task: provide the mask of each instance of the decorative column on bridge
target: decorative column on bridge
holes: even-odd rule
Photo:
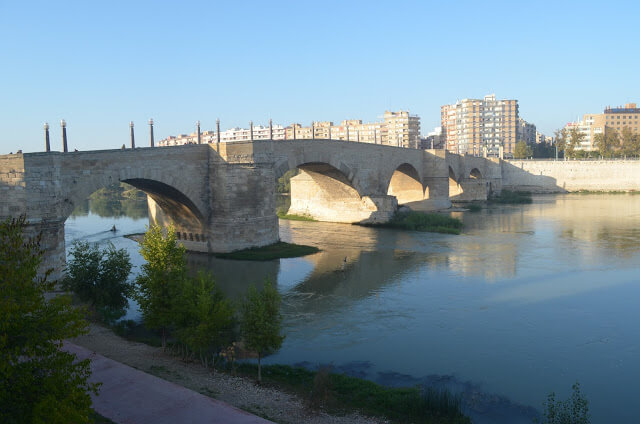
[[[134,128],[134,122],[132,121],[131,120],[129,125],[130,127],[130,137],[131,149],[135,149],[135,145]]]
[[[45,135],[45,146],[46,152],[50,152],[50,142],[49,129],[49,125],[46,121],[44,125]]]
[[[147,122],[149,123],[150,131],[150,147],[154,147],[154,133],[153,128],[154,122],[152,118]]]
[[[249,122],[250,130],[250,141],[252,142],[254,141],[253,134],[253,121],[251,121]]]
[[[348,123],[346,126],[346,141],[350,141],[349,128]]]
[[[296,123],[292,124],[293,132],[293,140],[296,140],[296,124],[294,124]]]
[[[216,131],[217,143],[219,144],[221,140],[220,127],[220,118],[216,119]]]
[[[273,126],[272,119],[269,119],[269,139],[272,140],[273,140]]]
[[[315,139],[315,123],[316,122],[312,121],[311,126],[311,138],[314,139]]]
[[[66,127],[66,123],[64,119],[61,120],[62,138],[63,148],[63,152],[68,152],[67,138]]]
[[[200,127],[200,123],[199,119],[196,123],[197,131],[197,144],[201,144],[201,132]]]

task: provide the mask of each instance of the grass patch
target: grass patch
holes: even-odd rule
[[[321,251],[316,247],[312,246],[292,244],[284,242],[278,242],[267,246],[246,249],[227,253],[221,253],[215,254],[216,257],[226,259],[243,260],[264,261],[282,258],[287,258],[304,256]]]
[[[335,413],[348,413],[356,410],[366,415],[372,416],[385,417],[395,423],[421,423],[425,424],[438,423],[470,423],[469,419],[461,413],[461,399],[447,391],[429,389],[423,390],[417,387],[407,388],[388,388],[370,381],[344,375],[330,373],[325,370],[312,371],[302,368],[282,365],[263,366],[263,380],[264,384],[295,393],[316,407],[321,407],[327,411]],[[238,366],[238,373],[254,379],[257,374],[257,365],[244,363]]]
[[[302,221],[306,221],[317,222],[317,220],[309,216],[304,215],[288,214],[286,212],[282,211],[278,211],[277,214],[278,218],[288,220]]]
[[[393,216],[391,220],[386,223],[374,224],[361,224],[365,226],[380,227],[418,231],[431,232],[450,234],[460,234],[463,224],[461,220],[441,214],[433,213],[426,213],[413,211],[407,212],[398,212]]]
[[[631,190],[629,191],[617,190],[605,191],[583,190],[577,190],[579,191],[572,192],[570,193],[585,194],[601,194],[599,195],[606,194],[626,194],[631,195],[640,194],[640,191]]]
[[[494,203],[505,204],[528,204],[532,203],[531,193],[524,191],[518,191],[502,190],[501,195],[490,198],[490,202]]]
[[[110,327],[116,334],[128,340],[142,343],[156,347],[161,347],[162,343],[161,335],[145,327],[143,323],[138,323],[132,320],[124,320],[110,326]]]

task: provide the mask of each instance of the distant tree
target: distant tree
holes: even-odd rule
[[[544,143],[536,143],[533,147],[533,158],[551,158],[555,156],[555,147],[552,145],[542,142]]]
[[[629,127],[625,126],[622,130],[621,135],[621,153],[625,156],[636,156],[640,155],[640,135],[633,132],[633,130]]]
[[[620,145],[620,141],[617,132],[614,130],[605,131],[605,132],[594,135],[594,140],[595,144],[598,149],[600,155],[605,158],[612,158],[615,154]]]
[[[562,152],[563,156],[567,145],[567,130],[563,128],[564,129],[557,130],[555,131],[554,136],[555,143],[559,156]]]
[[[42,254],[39,245],[39,239],[24,240],[25,216],[16,219],[0,222],[0,422],[9,424],[20,423],[90,423],[91,401],[89,393],[97,393],[98,384],[87,383],[90,373],[89,360],[78,361],[75,355],[59,350],[63,339],[77,336],[86,331],[87,324],[82,318],[82,313],[71,305],[70,296],[57,296],[45,301],[45,293],[55,290],[55,282],[47,281],[48,271],[42,279],[37,276]]]
[[[572,387],[572,394],[570,398],[564,401],[556,400],[555,393],[551,393],[544,405],[543,421],[540,424],[590,424],[590,418],[588,401],[581,392],[579,383],[576,382]]]
[[[261,382],[261,358],[280,348],[285,337],[280,335],[282,318],[280,311],[280,307],[281,299],[279,294],[267,279],[261,293],[254,286],[250,286],[244,301],[241,306],[240,329],[246,348],[257,353],[258,357],[258,382]]]
[[[299,170],[296,168],[288,171],[281,177],[277,181],[277,193],[290,193],[290,179],[299,174]]]
[[[62,282],[63,287],[76,293],[81,300],[90,304],[105,322],[112,322],[124,315],[128,302],[127,298],[133,294],[133,284],[127,281],[132,267],[129,254],[125,249],[115,249],[114,245],[110,243],[104,250],[100,250],[97,244],[90,245],[88,242],[78,241],[73,244],[70,254],[72,258],[67,263],[67,276]]]
[[[514,151],[514,158],[519,159],[524,159],[533,156],[533,151],[531,147],[527,145],[527,143],[523,140],[521,140],[516,143]]]
[[[222,347],[230,345],[233,340],[234,326],[234,310],[230,302],[217,287],[211,275],[201,272],[196,277],[187,279],[183,287],[177,306],[176,314],[177,320],[175,333],[179,341],[184,344],[187,349],[198,356],[203,365],[207,368],[209,363],[208,358],[220,351]]]
[[[569,130],[569,136],[565,148],[565,152],[568,157],[574,157],[575,151],[579,148],[582,141],[584,140],[585,136],[581,131],[574,127]]]
[[[170,226],[165,230],[157,224],[149,227],[140,243],[140,251],[143,257],[147,261],[142,267],[142,271],[136,280],[135,298],[139,303],[145,325],[151,329],[156,329],[161,331],[163,349],[166,348],[167,331],[176,323],[176,300],[180,295],[181,288],[187,278],[186,267],[185,249],[183,245],[177,243],[175,228]]]

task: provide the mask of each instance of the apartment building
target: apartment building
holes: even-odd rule
[[[563,128],[569,131],[575,128],[583,134],[583,140],[576,149],[588,151],[593,151],[598,150],[595,141],[596,135],[609,132],[614,130],[620,137],[624,128],[628,128],[636,134],[640,134],[640,110],[635,103],[628,103],[623,106],[613,108],[609,107],[605,108],[602,114],[584,114],[582,121],[570,122]]]
[[[339,140],[415,148],[419,148],[420,118],[405,111],[394,112],[386,111],[382,122],[365,123],[361,120],[343,120],[338,126],[330,121],[315,121],[306,127],[296,122],[285,128],[280,125],[273,125],[273,140],[325,139]],[[246,141],[252,139],[250,129],[238,128],[234,128],[220,132],[220,142]],[[197,134],[193,133],[189,135],[183,134],[176,137],[172,136],[158,142],[159,146],[168,146],[197,143]],[[269,127],[259,126],[253,126],[253,140],[264,140],[269,139]],[[202,143],[211,143],[218,140],[215,131],[205,131],[201,136]]]
[[[511,157],[514,151],[518,133],[518,120],[519,116],[517,100],[502,99],[498,101],[494,94],[486,96],[482,99],[463,99],[453,104],[441,106],[441,124],[447,150],[459,154],[468,154],[478,156],[499,156],[503,153],[505,157]]]
[[[522,118],[518,118],[517,133],[517,141],[523,140],[529,145],[534,145],[537,141],[537,133],[536,126],[526,121]]]

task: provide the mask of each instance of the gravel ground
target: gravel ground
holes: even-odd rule
[[[220,373],[214,373],[197,363],[185,363],[178,358],[165,353],[161,349],[140,343],[128,341],[116,335],[109,329],[91,323],[89,334],[71,340],[72,342],[96,352],[112,359],[227,403],[278,423],[287,424],[307,423],[312,424],[344,424],[387,423],[384,419],[364,417],[357,414],[342,416],[335,416],[320,412],[313,412],[306,408],[303,401],[297,397],[277,390],[258,386],[250,379],[235,377]]]

